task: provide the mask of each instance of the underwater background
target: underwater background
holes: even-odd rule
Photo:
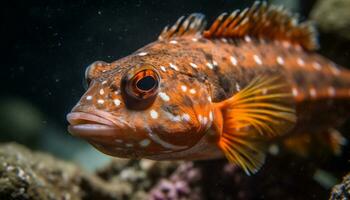
[[[339,199],[350,194],[350,179],[346,188],[342,185],[332,191],[337,194],[331,195],[331,188],[342,181],[342,177],[350,170],[349,157],[349,147],[345,147],[343,156],[317,159],[309,158],[300,158],[286,154],[270,157],[261,173],[249,178],[237,168],[227,165],[226,161],[176,162],[133,161],[114,159],[99,152],[85,142],[68,134],[66,115],[84,93],[84,72],[87,66],[97,60],[112,62],[155,40],[165,25],[172,24],[178,17],[195,12],[204,13],[210,22],[220,14],[249,6],[255,1],[221,0],[212,0],[190,1],[186,0],[92,1],[62,1],[58,0],[38,1],[5,1],[0,8],[1,19],[1,36],[2,60],[1,64],[0,133],[0,199],[329,199]],[[294,12],[299,12],[301,20],[314,19],[320,31],[321,54],[346,67],[350,67],[350,0],[275,0],[270,3],[284,5]],[[349,122],[340,130],[348,137],[350,133]],[[34,153],[30,150],[48,153],[55,157]],[[62,159],[67,161],[54,160]]]

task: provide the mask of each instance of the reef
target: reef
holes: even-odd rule
[[[21,145],[13,143],[0,145],[0,199],[47,200],[54,199],[77,200],[103,199],[107,200],[124,199],[143,200],[141,199],[161,200],[239,199],[237,200],[256,199],[325,199],[329,196],[328,188],[336,183],[324,181],[328,177],[319,172],[319,168],[312,162],[289,155],[271,156],[261,171],[255,175],[249,177],[237,167],[224,160],[187,162],[159,162],[148,160],[135,160],[115,159],[109,164],[93,173],[87,172],[81,167],[75,163],[64,161],[44,153],[32,151]],[[350,175],[348,175],[341,184],[334,187],[330,199],[340,199],[349,195],[350,181]]]
[[[348,175],[344,177],[342,183],[339,184],[333,187],[331,194],[330,200],[343,200],[350,199],[350,172]]]
[[[333,187],[331,195],[330,200],[345,200],[350,199],[350,173],[344,177],[342,182],[339,184]]]
[[[21,145],[13,143],[0,145],[0,200],[12,199],[31,200],[54,200],[58,199],[71,200],[78,200],[82,199],[87,200],[102,199],[106,200],[125,199],[147,199],[147,192],[154,185],[160,177],[167,177],[181,163],[173,162],[158,162],[147,160],[143,160],[139,161],[116,159],[109,165],[95,173],[89,173],[85,171],[78,165],[74,163],[61,160],[48,154],[32,151]]]

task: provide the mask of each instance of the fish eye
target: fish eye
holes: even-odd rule
[[[154,77],[150,76],[148,76],[141,78],[136,84],[136,86],[139,90],[148,91],[152,89],[156,86],[157,82]]]
[[[151,93],[154,88],[157,87],[158,82],[156,73],[152,70],[148,69],[146,69],[137,73],[133,78],[134,79],[132,84],[133,84],[132,86],[136,93],[140,93],[143,97],[142,93]]]
[[[128,81],[128,89],[130,93],[136,97],[141,99],[145,99],[157,92],[158,86],[159,75],[152,69],[150,69],[146,68],[136,72],[134,76]]]
[[[153,103],[158,92],[160,77],[157,71],[150,66],[145,66],[147,67],[135,68],[131,69],[127,74],[122,80],[122,86],[123,96],[126,102],[126,105],[133,109],[140,109],[145,108]]]

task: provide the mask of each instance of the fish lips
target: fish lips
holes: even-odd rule
[[[105,141],[105,139],[116,137],[120,131],[120,130],[112,121],[98,115],[82,112],[72,112],[67,115],[67,120],[70,124],[68,127],[68,131],[71,135],[79,137],[85,139],[101,140]]]

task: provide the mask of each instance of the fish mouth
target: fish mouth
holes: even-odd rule
[[[71,135],[86,139],[97,138],[115,137],[118,132],[118,126],[116,126],[115,122],[112,121],[108,119],[100,113],[94,113],[76,112],[72,112],[67,115],[67,120],[70,124],[68,127],[68,131]]]

